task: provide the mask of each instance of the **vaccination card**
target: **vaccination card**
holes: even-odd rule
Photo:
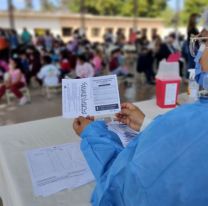
[[[80,116],[88,116],[107,115],[114,114],[120,111],[121,106],[120,105],[120,100],[117,79],[117,75],[106,75],[108,76],[95,77],[80,79],[62,79],[62,110],[64,118],[74,118]]]

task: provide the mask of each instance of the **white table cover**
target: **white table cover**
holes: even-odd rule
[[[47,119],[8,126],[0,127],[0,197],[2,198],[4,206],[76,206],[86,206],[90,205],[90,199],[94,184],[94,182],[73,190],[66,190],[47,197],[35,197],[33,194],[32,186],[25,156],[25,151],[35,148],[38,148],[67,143],[77,141],[78,139],[72,128],[72,124],[73,120],[68,120],[61,117],[58,117]],[[169,109],[161,109],[157,107],[154,99],[142,102],[136,103],[144,112],[148,118],[153,118],[159,114],[162,114]]]

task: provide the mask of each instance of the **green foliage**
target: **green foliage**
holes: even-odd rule
[[[134,0],[125,0],[125,1],[122,5],[121,9],[121,13],[119,14],[126,16],[134,16]],[[138,2],[138,15],[141,16],[147,16],[148,10],[148,2],[144,0],[137,0]]]
[[[208,1],[206,0],[185,0],[185,5],[184,10],[185,12],[190,14],[193,13],[198,13],[200,14],[208,5]]]
[[[192,13],[195,13],[202,14],[203,10],[208,6],[208,0],[185,0],[184,8],[181,14],[181,20],[183,24],[187,24],[189,17]]]
[[[148,3],[147,8],[148,9],[147,16],[154,17],[158,17],[161,13],[161,12],[165,10],[167,6],[167,0],[147,0]]]
[[[25,5],[26,9],[31,10],[33,6],[32,4],[32,0],[25,0]]]
[[[173,21],[175,14],[173,10],[174,9],[172,9],[168,7],[166,9],[161,12],[160,16],[164,21],[166,26],[173,26]]]
[[[41,9],[44,11],[53,11],[55,8],[55,6],[52,1],[48,0],[41,0]]]
[[[134,16],[134,7],[135,3],[134,0],[85,0],[85,9],[87,13],[89,13],[97,15],[115,15],[130,16]],[[160,12],[165,9],[167,5],[166,0],[137,0],[138,6],[138,15],[144,17],[155,17],[159,16]],[[75,12],[79,12],[80,10],[80,0],[72,0],[69,7],[71,11]]]
[[[85,0],[85,9],[86,13],[88,13],[98,15],[109,15],[118,14],[120,11],[121,5],[120,3],[122,2],[118,2],[114,0]],[[80,0],[72,0],[69,6],[71,11],[75,12],[79,12],[80,10]]]

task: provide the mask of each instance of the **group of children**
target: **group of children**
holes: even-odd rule
[[[128,71],[124,55],[119,47],[115,47],[110,48],[110,53],[107,53],[107,49],[104,45],[97,43],[91,43],[85,39],[76,38],[66,44],[62,41],[53,40],[52,46],[49,48],[39,41],[35,43],[24,44],[10,51],[10,59],[0,59],[0,100],[7,90],[10,90],[19,100],[19,105],[25,105],[28,101],[21,91],[22,87],[30,87],[32,78],[36,80],[40,86],[50,87],[51,86],[58,86],[63,78],[67,77],[80,78],[84,78],[102,75],[103,69],[109,69],[109,73],[124,76],[128,75]],[[69,74],[73,73],[73,75]]]

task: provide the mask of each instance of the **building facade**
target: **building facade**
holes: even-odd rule
[[[59,35],[63,37],[65,41],[71,39],[73,31],[81,26],[81,19],[79,14],[75,14],[52,12],[48,13],[44,12],[34,12],[16,11],[14,15],[15,19],[15,27],[17,31],[21,33],[22,30],[25,26],[32,34],[39,33],[43,33],[47,30],[51,31],[55,35]],[[130,30],[135,24],[135,20],[129,17],[107,16],[103,16],[85,15],[85,28],[87,36],[91,41],[103,41],[103,36],[106,30],[111,30],[114,34],[119,28],[123,31],[127,39],[128,38]],[[152,32],[157,31],[159,35],[163,35],[164,31],[164,25],[163,20],[154,18],[138,18],[136,22],[138,30],[146,30],[149,38],[151,37]],[[0,27],[9,28],[9,20],[7,12],[0,12]]]

